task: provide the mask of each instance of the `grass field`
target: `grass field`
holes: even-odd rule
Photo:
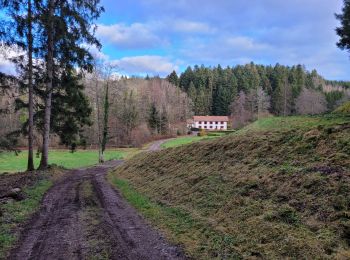
[[[161,145],[162,148],[167,148],[176,147],[192,143],[197,142],[204,140],[213,139],[224,135],[218,135],[216,136],[205,136],[201,137],[197,136],[189,136],[179,137],[175,139],[170,140],[166,142]]]
[[[49,163],[58,165],[68,169],[72,169],[89,166],[93,165],[98,163],[98,152],[95,150],[80,150],[74,153],[72,153],[67,150],[57,150],[49,152]],[[0,172],[18,172],[25,171],[27,162],[27,151],[23,151],[17,156],[13,153],[0,153]],[[105,153],[105,160],[118,159],[122,159],[134,153],[136,149],[119,149],[117,150],[107,150]],[[35,158],[35,166],[38,167],[40,160],[39,158]]]
[[[194,259],[350,259],[350,118],[331,116],[324,117],[303,117],[271,118],[260,120],[234,134],[208,141],[195,143],[153,153],[138,155],[109,175],[110,181],[119,188],[125,198],[156,226],[164,232],[171,241],[183,245],[186,253]]]

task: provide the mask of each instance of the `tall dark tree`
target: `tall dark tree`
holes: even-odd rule
[[[148,124],[149,128],[153,130],[154,132],[159,133],[160,116],[156,106],[155,103],[152,103],[150,109],[148,121]]]
[[[28,156],[27,171],[34,171],[33,150],[34,113],[34,105],[33,72],[33,56],[34,52],[33,29],[36,15],[35,8],[32,4],[33,0],[0,0],[0,8],[5,11],[7,16],[10,18],[8,22],[0,23],[0,38],[7,46],[17,46],[26,53],[19,55],[12,60],[20,71],[21,86],[27,90],[28,90],[28,103],[26,107],[28,110],[28,129],[25,129],[28,135]]]
[[[45,85],[46,85],[44,102],[45,108],[43,126],[43,137],[42,156],[40,164],[41,169],[47,168],[48,164],[48,157],[50,134],[52,106],[52,96],[53,90],[59,86],[62,72],[66,71],[70,71],[77,67],[82,71],[86,70],[91,71],[93,66],[93,58],[87,49],[86,44],[100,46],[100,44],[94,35],[95,27],[94,22],[100,15],[103,9],[99,4],[100,0],[63,1],[50,0],[37,2],[40,20],[41,57],[45,57],[45,66],[46,72]]]
[[[174,85],[177,86],[179,85],[179,78],[176,72],[177,71],[173,71],[172,73],[167,76],[167,80]]]
[[[33,31],[32,2],[31,0],[28,0],[27,17],[27,26],[28,30],[27,34],[28,48],[28,157],[27,170],[32,171],[35,169],[34,166],[33,139],[34,137],[34,100],[33,77]]]
[[[344,0],[344,5],[342,9],[342,13],[340,14],[336,14],[336,18],[340,21],[341,25],[339,25],[341,26],[336,28],[336,32],[340,38],[338,42],[337,41],[337,45],[340,49],[349,51],[350,53],[350,1],[348,0]]]

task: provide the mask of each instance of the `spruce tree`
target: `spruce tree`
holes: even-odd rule
[[[167,76],[167,80],[174,85],[177,86],[179,85],[179,79],[177,74],[176,71],[173,71],[172,73]]]
[[[340,14],[336,14],[336,18],[340,21],[341,25],[339,25],[341,26],[336,28],[336,32],[340,38],[338,42],[337,41],[337,45],[340,49],[350,51],[350,1],[348,0],[344,0],[344,5],[342,9],[342,13]]]
[[[100,46],[99,42],[94,36],[95,26],[93,23],[100,15],[103,9],[99,4],[100,0],[62,1],[49,0],[36,3],[38,6],[40,21],[40,34],[41,44],[40,53],[42,57],[45,57],[45,69],[46,75],[45,80],[46,90],[45,88],[43,131],[43,139],[42,156],[40,164],[41,169],[47,168],[48,164],[48,157],[50,134],[52,107],[52,94],[54,90],[60,83],[60,76],[63,71],[69,71],[76,67],[83,70],[91,71],[93,66],[93,58],[85,45],[93,45]]]
[[[159,133],[159,128],[160,116],[155,104],[156,103],[152,103],[150,109],[148,121],[149,128],[155,132],[155,133]]]
[[[6,14],[10,18],[8,22],[0,23],[0,38],[6,45],[11,46],[16,45],[26,53],[18,56],[12,60],[20,71],[19,79],[21,79],[20,83],[21,87],[28,90],[28,102],[26,105],[28,112],[28,129],[23,129],[28,136],[28,152],[27,171],[34,171],[33,150],[34,113],[34,100],[33,77],[33,60],[34,48],[33,29],[36,17],[35,4],[33,7],[33,0],[0,0],[0,7]]]

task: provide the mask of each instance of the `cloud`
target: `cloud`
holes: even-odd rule
[[[96,47],[97,46],[84,44],[83,43],[82,47],[86,48],[94,58],[95,59],[99,61],[107,61],[109,58],[109,56],[104,53]]]
[[[102,24],[98,25],[97,33],[97,37],[101,39],[103,42],[108,43],[120,48],[127,49],[142,49],[153,48],[165,44],[164,40],[163,40],[152,32],[151,28],[148,25],[140,23],[134,23],[130,25],[120,24],[104,25]]]
[[[267,49],[271,46],[266,45],[268,44],[260,43],[251,38],[243,36],[239,36],[237,37],[227,37],[226,41],[225,39],[227,45],[232,48],[237,49],[241,51],[243,50],[246,51],[254,51],[254,52],[258,51],[262,51]]]
[[[176,20],[178,21],[174,21],[170,24],[169,24],[168,28],[172,29],[176,32],[193,33],[213,34],[216,30],[215,28],[206,23],[193,21],[185,20]]]
[[[5,45],[0,42],[0,72],[11,75],[15,75],[17,74],[16,65],[10,60],[25,54],[22,49],[15,45],[9,46]]]
[[[117,60],[111,61],[111,63],[118,66],[120,70],[130,75],[135,74],[147,74],[164,76],[168,74],[174,70],[179,70],[178,65],[174,64],[168,57],[156,56],[146,55],[144,56],[125,57]]]
[[[10,75],[16,75],[16,69],[15,65],[11,62],[2,57],[0,57],[0,72]]]

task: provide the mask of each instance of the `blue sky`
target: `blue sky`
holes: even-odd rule
[[[173,70],[181,73],[188,66],[198,65],[213,66],[220,64],[224,66],[232,66],[251,62],[268,65],[279,63],[285,65],[304,64],[308,70],[315,69],[327,79],[350,80],[349,68],[350,64],[349,53],[339,50],[336,45],[338,38],[335,32],[338,22],[333,15],[340,12],[342,7],[342,0],[182,0],[130,0],[126,1],[106,0],[101,0],[106,12],[97,20],[98,28],[96,34],[103,46],[101,51],[91,48],[95,55],[104,60],[118,65],[121,74],[134,75],[156,75],[165,76]],[[0,71],[13,73],[14,69],[12,65],[0,56]]]
[[[113,62],[118,65],[122,73],[129,74],[137,74],[166,75],[174,69],[179,72],[183,71],[188,65],[203,64],[207,66],[244,64],[252,61],[259,64],[273,64],[278,63],[286,65],[304,64],[308,70],[315,69],[328,79],[337,79],[350,80],[349,70],[350,62],[347,52],[339,50],[336,46],[337,38],[335,31],[338,21],[334,18],[334,13],[339,13],[342,6],[342,0],[231,0],[179,0],[175,1],[157,0],[131,0],[125,1],[101,0],[106,11],[98,21],[97,35],[103,46],[99,57]]]

